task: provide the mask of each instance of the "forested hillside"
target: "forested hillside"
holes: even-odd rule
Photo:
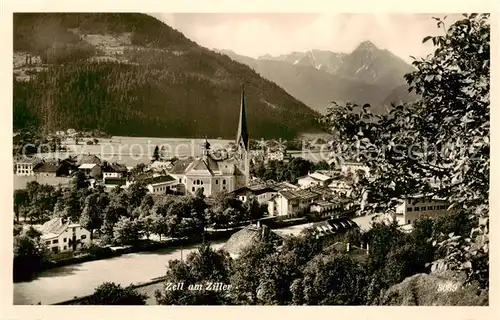
[[[14,16],[14,47],[16,52],[24,52],[26,58],[14,72],[14,128],[18,129],[33,125],[46,131],[71,128],[80,129],[99,129],[114,135],[181,137],[199,137],[203,136],[233,138],[236,132],[240,100],[240,84],[245,84],[248,125],[252,137],[276,137],[291,138],[303,132],[317,132],[319,127],[316,113],[292,97],[274,83],[262,78],[247,66],[238,63],[225,56],[199,46],[178,32],[152,17],[143,14],[121,13],[86,14],[23,14]],[[16,71],[26,75],[23,80],[16,78]],[[39,57],[39,62],[32,63],[32,57]]]

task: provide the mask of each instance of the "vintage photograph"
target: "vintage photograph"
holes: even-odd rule
[[[168,305],[489,306],[490,80],[490,13],[222,13],[14,12],[13,17],[13,99],[12,109],[13,197],[13,305]]]

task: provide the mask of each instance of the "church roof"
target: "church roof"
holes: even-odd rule
[[[241,175],[240,171],[237,167],[234,159],[216,159],[211,155],[207,155],[200,158],[194,160],[190,160],[189,163],[182,163],[178,164],[177,161],[170,173],[177,174],[181,174],[194,173],[198,174],[204,172],[210,175]]]
[[[173,168],[170,171],[170,173],[175,174],[183,174],[188,166],[194,161],[191,159],[179,159],[173,164]]]

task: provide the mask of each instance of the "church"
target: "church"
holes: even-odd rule
[[[194,160],[185,160],[181,159],[175,162],[173,167],[168,173],[176,179],[178,183],[182,188],[182,192],[188,194],[194,194],[198,189],[202,189],[205,196],[215,195],[219,192],[230,192],[244,186],[248,185],[250,177],[249,158],[249,137],[247,128],[244,90],[242,86],[239,122],[236,140],[237,150],[231,158],[220,158],[215,156],[210,149],[210,143],[206,140],[202,147],[203,151],[202,156]]]

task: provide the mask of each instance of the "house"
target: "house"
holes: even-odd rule
[[[36,158],[25,158],[21,159],[15,163],[15,169],[16,175],[23,176],[32,176],[35,174],[34,169],[41,161],[40,159]]]
[[[101,169],[100,165],[96,164],[86,163],[79,166],[78,169],[79,170],[84,172],[86,176],[96,178],[101,176]]]
[[[395,214],[394,218],[400,225],[411,224],[421,217],[428,217],[432,218],[448,214],[451,212],[448,208],[450,204],[446,200],[429,195],[416,195],[401,200],[399,205],[396,206]]]
[[[265,186],[261,186],[257,187],[253,186],[254,187],[244,187],[234,190],[233,193],[238,199],[244,203],[248,201],[252,197],[256,199],[261,204],[267,204],[271,197],[275,195],[277,192],[276,190],[270,187]]]
[[[156,194],[177,193],[178,191],[178,184],[177,180],[173,177],[169,175],[162,176],[158,176],[149,178],[142,180],[146,185],[147,189],[152,193]]]
[[[126,176],[127,172],[127,167],[123,165],[116,163],[104,163],[104,164],[101,169],[102,171],[103,178],[122,178]]]
[[[308,188],[312,186],[328,186],[331,181],[333,180],[331,177],[318,172],[311,173],[308,174],[308,175],[301,177],[298,179],[298,183],[301,188]]]
[[[224,245],[222,249],[229,253],[233,259],[237,259],[241,255],[242,251],[256,244],[265,239],[272,241],[278,248],[282,243],[282,237],[264,225],[261,225],[258,221],[257,225],[251,225],[244,228],[233,234]]]
[[[268,202],[268,211],[270,216],[296,216],[302,214],[308,213],[310,209],[310,205],[316,200],[320,198],[320,195],[314,192],[307,190],[282,190],[277,192]]]
[[[39,164],[33,169],[33,170],[36,175],[41,176],[45,176],[56,177],[60,176],[64,174],[64,169],[62,164],[58,162],[54,163],[47,162],[43,162]],[[66,173],[67,175],[67,170]]]
[[[91,243],[90,232],[77,223],[72,223],[71,221],[60,218],[53,218],[41,226],[38,230],[42,233],[41,238],[42,243],[46,245],[50,251],[55,253],[79,249]]]

